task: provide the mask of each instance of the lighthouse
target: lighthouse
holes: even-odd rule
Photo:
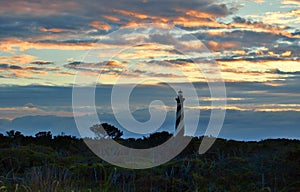
[[[183,99],[183,93],[180,89],[178,92],[178,94],[175,100],[176,100],[177,104],[176,117],[175,134],[175,136],[178,132],[179,131],[184,131],[184,114],[183,103],[185,99],[184,97]]]

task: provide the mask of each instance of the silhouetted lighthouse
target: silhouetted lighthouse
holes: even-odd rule
[[[183,99],[183,95],[181,90],[177,92],[179,93],[178,94],[176,99],[177,103],[176,117],[175,134],[176,134],[178,130],[183,131],[184,129],[184,114],[183,103],[185,99],[184,97]]]

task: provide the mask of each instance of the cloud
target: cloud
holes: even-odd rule
[[[31,79],[38,78],[35,76],[43,76],[48,75],[48,72],[56,72],[60,70],[60,68],[58,67],[39,67],[27,65],[21,64],[23,65],[4,64],[0,64],[0,73],[2,78],[11,79],[22,78],[26,78]]]
[[[236,16],[236,17],[233,18],[233,23],[232,21],[229,25],[229,27],[238,28],[245,28],[249,30],[250,29],[254,31],[261,32],[267,32],[279,35],[285,35],[290,36],[290,32],[284,30],[288,27],[281,27],[274,25],[267,24],[262,22],[247,20],[244,18]]]
[[[183,75],[179,75],[172,73],[166,73],[154,72],[139,70],[134,70],[133,72],[137,74],[136,76],[140,76],[140,75],[153,78],[157,77],[168,78],[185,78],[185,76]]]
[[[66,64],[65,67],[79,69],[77,70],[84,69],[92,68],[97,70],[97,69],[101,70],[107,68],[105,69],[114,68],[122,68],[125,66],[119,61],[115,60],[112,60],[108,61],[104,61],[96,63],[87,63],[76,61]]]
[[[83,4],[79,1],[46,0],[42,3],[33,1],[18,1],[12,2],[6,1],[2,2],[2,9],[0,8],[1,21],[0,30],[8,33],[1,33],[0,37],[4,38],[15,37],[29,37],[42,36],[45,32],[53,37],[51,38],[60,38],[75,35],[82,35],[83,37],[88,33],[98,35],[91,28],[103,31],[107,31],[113,28],[116,29],[123,26],[129,26],[140,23],[171,23],[189,27],[194,26],[203,26],[210,25],[211,27],[222,26],[213,18],[227,16],[231,12],[225,4],[220,4],[212,0],[199,1],[193,0],[183,4],[178,0],[170,0],[162,2],[158,0],[151,1],[127,0],[117,3],[106,1],[89,0],[88,3]]]
[[[66,32],[69,30],[58,28],[50,28],[40,27],[39,30],[43,32],[59,33]]]
[[[206,44],[206,45],[210,50],[215,51],[219,51],[229,49],[234,49],[241,48],[241,42],[238,41],[224,42],[208,41]]]
[[[16,70],[29,71],[57,71],[60,69],[57,67],[46,67],[48,68],[44,67],[43,68],[41,67],[25,66],[12,65],[6,64],[0,64],[0,69]]]
[[[5,69],[9,68],[9,65],[7,64],[0,64],[0,69]]]
[[[103,30],[107,31],[111,29],[111,26],[107,23],[98,21],[94,21],[88,25],[90,25],[90,26],[94,28],[99,30]]]
[[[27,64],[31,62],[35,57],[35,56],[24,54],[20,55],[8,56],[0,56],[0,61],[1,63],[16,64]],[[1,44],[0,46],[1,48]]]
[[[21,15],[40,16],[46,16],[60,14],[63,12],[68,11],[74,11],[78,9],[78,4],[74,2],[68,1],[43,1],[43,3],[41,3],[37,1],[3,1],[0,10],[0,14],[4,14],[2,15],[9,14]]]
[[[10,65],[9,68],[10,69],[15,70],[19,70],[24,69],[22,67],[14,65]]]
[[[283,0],[284,1],[281,3],[285,4],[295,4],[300,6],[300,2],[297,0]]]
[[[300,71],[286,72],[282,71],[278,69],[273,69],[275,70],[269,71],[276,74],[285,75],[300,75]]]
[[[0,72],[2,68],[3,69],[10,70],[8,69],[15,70],[19,70],[24,69],[22,67],[15,65],[4,64],[0,64]]]
[[[108,74],[114,76],[120,74],[126,67],[125,62],[123,63],[119,61],[113,60],[109,60],[111,61],[104,61],[96,63],[87,63],[76,61],[64,65],[66,68],[73,69],[75,70],[84,72],[83,74],[87,76],[91,75],[100,74]]]
[[[105,68],[99,68],[98,64],[93,61],[85,61],[79,65],[69,63],[63,68],[42,68],[41,65],[61,65],[65,62],[64,58],[56,57],[62,61],[53,63],[47,61],[49,56],[40,55],[43,51],[51,49],[51,53],[61,51],[69,57],[77,51],[87,51],[99,46],[106,52],[100,62],[108,60],[111,55],[111,50],[122,49],[139,42],[149,43],[148,45],[131,52],[121,53],[119,58],[120,62],[128,61],[128,66],[137,65],[144,63],[149,64],[149,60],[157,61],[158,70],[174,69],[174,67],[190,67],[190,62],[186,62],[176,49],[181,49],[189,51],[200,51],[187,37],[192,34],[199,38],[215,55],[217,60],[223,62],[235,61],[240,62],[251,61],[254,66],[258,66],[255,62],[275,61],[299,61],[299,40],[296,27],[287,25],[280,20],[283,25],[278,25],[274,23],[277,18],[285,19],[289,21],[297,21],[299,17],[298,10],[287,10],[282,13],[272,10],[265,14],[269,19],[263,19],[255,15],[247,15],[236,12],[232,14],[233,8],[231,3],[223,4],[217,1],[211,0],[200,1],[194,0],[182,4],[179,0],[155,1],[146,1],[126,0],[118,3],[92,0],[85,4],[78,1],[51,1],[45,0],[42,7],[38,1],[10,2],[3,2],[7,9],[0,8],[0,32],[0,50],[13,54],[20,54],[34,52],[36,56],[11,57],[5,56],[0,58],[0,63],[9,65],[9,71],[0,73],[2,77],[26,76],[32,78],[41,78],[41,83],[50,82],[53,74],[58,80],[65,74],[67,78],[75,73],[75,69],[91,73],[97,70],[107,74],[107,80],[111,74],[113,78],[120,73],[124,66],[111,66],[107,64]],[[133,27],[134,24],[145,23],[168,23],[185,30],[182,34],[175,34],[176,38],[187,42],[184,44],[174,43],[174,37],[170,34],[153,33],[149,36],[137,35],[128,36],[126,28],[121,36],[107,35],[111,31],[126,26]],[[243,81],[255,81],[254,77],[259,74],[263,76],[262,81],[272,80],[276,78],[285,79],[293,74],[274,74],[270,72],[278,67],[270,67],[262,73],[258,71],[242,71],[231,66],[231,69],[224,69],[227,80],[238,81],[238,78],[230,78],[236,75]],[[147,73],[141,74],[141,67],[121,72],[129,77],[139,77]],[[166,73],[156,72],[149,70],[149,76],[177,76],[171,72]],[[26,64],[22,69],[20,64]],[[74,60],[81,60],[77,56]],[[135,30],[140,33],[140,28]],[[56,80],[61,83],[66,81]],[[285,72],[293,72],[279,69]]]
[[[48,65],[53,64],[53,62],[47,61],[34,61],[29,64],[40,65]]]
[[[156,71],[154,70],[144,70],[142,66],[141,67],[137,66],[137,65],[132,68],[128,66],[126,62],[121,62],[114,60],[110,60],[112,61],[107,61],[95,63],[85,63],[76,61],[66,64],[65,67],[68,68],[73,69],[84,72],[83,75],[89,76],[90,75],[101,74],[103,79],[108,78],[112,79],[111,80],[115,79],[119,77],[133,78],[134,82],[136,78],[185,78],[185,76],[173,73],[171,72],[173,71],[167,72],[162,72],[163,70]],[[161,64],[157,64],[157,66],[165,66],[167,65],[163,65],[159,62]],[[172,64],[170,62],[169,66],[170,68]],[[152,65],[154,64],[156,63],[152,63]]]
[[[300,57],[299,50],[298,39],[287,37],[283,35],[279,35],[268,32],[261,32],[246,30],[235,29],[231,31],[224,31],[214,32],[216,31],[201,32],[193,33],[197,38],[202,40],[203,43],[214,53],[215,59],[220,60],[246,60],[250,61],[281,60],[298,60]]]
[[[23,106],[30,108],[35,108],[35,105],[31,103],[28,103]]]
[[[226,81],[244,81],[263,82],[277,80],[275,79],[282,80],[287,79],[294,75],[297,75],[300,70],[298,66],[299,62],[291,60],[269,60],[253,61],[249,60],[237,59],[236,60],[232,59],[233,60],[223,60],[225,61],[219,60],[218,62],[221,68],[222,77]]]
[[[180,12],[176,9],[186,10],[195,9],[201,12],[209,14],[224,15],[229,14],[229,10],[227,8],[224,4],[219,5],[213,1],[209,0],[204,1],[200,2],[195,0],[190,1],[183,4],[178,0],[166,1],[162,2],[158,0],[150,1],[137,1],[139,0],[129,1],[129,0],[116,3],[108,1],[102,1],[90,0],[85,4],[83,4],[79,1],[44,1],[43,4],[36,2],[29,1],[17,2],[11,2],[9,1],[3,2],[3,6],[6,9],[0,9],[0,13],[5,14],[12,13],[21,15],[40,16],[38,15],[45,16],[55,15],[63,13],[68,14],[74,13],[81,14],[87,16],[93,16],[98,14],[109,15],[107,14],[114,10],[134,11],[141,14],[144,12],[152,14],[150,15],[169,16],[167,15],[176,16]],[[156,10],[151,8],[156,7]]]
[[[150,34],[148,40],[150,42],[152,42],[162,44],[169,45],[173,45],[176,41],[172,35],[170,34]]]
[[[74,40],[75,41],[70,42],[46,41],[36,42],[32,42],[15,38],[7,38],[1,40],[0,49],[1,50],[5,52],[13,53],[17,51],[17,50],[24,51],[31,49],[46,49],[67,50],[88,50],[92,48],[95,42],[88,42],[84,41],[82,42]]]

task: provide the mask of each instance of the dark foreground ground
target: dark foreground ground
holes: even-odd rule
[[[188,147],[179,155],[171,161],[158,167],[142,170],[131,170],[113,166],[105,162],[93,154],[85,145],[83,140],[68,136],[53,136],[48,132],[41,132],[34,137],[27,137],[18,132],[11,131],[5,135],[0,135],[0,191],[39,191],[44,192],[51,191],[138,191],[172,191],[176,192],[185,191],[205,191],[209,192],[220,191],[246,192],[255,191],[275,191],[279,192],[288,191],[295,192],[300,191],[300,140],[270,139],[257,142],[243,142],[230,140],[218,139],[211,149],[203,155],[198,155],[197,151],[202,138],[194,138]],[[120,143],[138,148],[145,148],[158,145],[171,137],[167,132],[155,134],[143,139],[117,139]]]

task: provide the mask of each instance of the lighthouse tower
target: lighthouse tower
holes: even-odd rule
[[[184,97],[183,99],[183,93],[180,89],[180,91],[178,91],[178,94],[176,98],[177,104],[176,117],[175,134],[176,135],[178,131],[184,131],[184,114],[183,103],[185,99]]]

